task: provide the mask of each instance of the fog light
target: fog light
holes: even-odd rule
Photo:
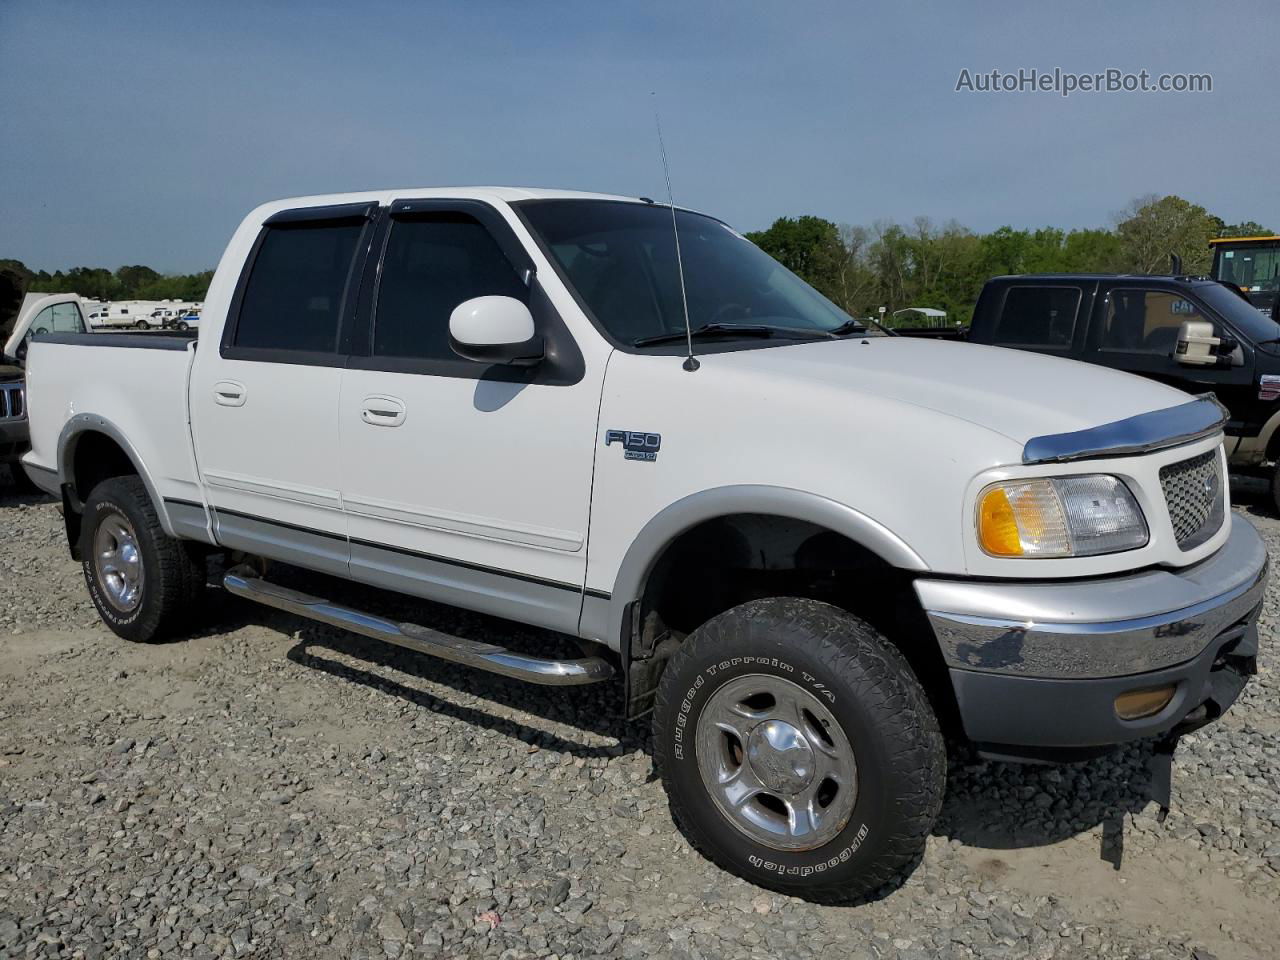
[[[1170,703],[1176,691],[1176,685],[1167,685],[1162,687],[1133,690],[1123,693],[1116,697],[1114,705],[1117,715],[1124,720],[1135,720],[1157,714]]]

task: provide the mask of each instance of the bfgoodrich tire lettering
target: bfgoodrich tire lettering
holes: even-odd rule
[[[204,589],[204,563],[191,545],[168,536],[164,531],[142,480],[136,476],[111,477],[96,486],[87,499],[82,520],[80,545],[83,572],[90,596],[104,623],[116,634],[131,641],[147,642],[165,639],[179,633],[189,620]],[[114,601],[95,557],[95,541],[101,527],[121,517],[126,520],[136,542],[142,571],[140,597],[126,609]]]
[[[890,882],[918,860],[941,804],[946,772],[945,744],[924,692],[904,658],[869,625],[830,605],[803,599],[781,598],[752,601],[721,614],[692,633],[672,659],[660,682],[654,711],[655,757],[678,826],[697,848],[723,867],[759,885],[819,900],[846,900],[863,896]],[[783,678],[820,700],[839,724],[856,757],[856,798],[842,830],[818,847],[800,850],[781,849],[757,841],[731,822],[712,798],[699,771],[697,722],[717,689],[750,674]]]

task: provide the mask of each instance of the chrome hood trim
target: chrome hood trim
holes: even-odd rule
[[[1102,457],[1113,457],[1144,453],[1189,443],[1220,431],[1229,418],[1228,412],[1212,394],[1204,394],[1191,401],[1180,405],[1150,412],[1079,431],[1034,437],[1025,444],[1022,456],[1023,464],[1052,463]]]

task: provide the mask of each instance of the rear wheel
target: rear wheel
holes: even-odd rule
[[[83,570],[90,596],[103,620],[114,633],[130,641],[147,642],[172,637],[186,624],[204,590],[204,563],[192,545],[166,535],[143,482],[136,476],[112,477],[98,484],[89,495],[82,520],[80,545]]]
[[[754,601],[724,612],[694,632],[674,655],[661,680],[655,705],[655,755],[677,824],[693,844],[721,866],[759,885],[819,900],[847,900],[866,895],[898,877],[918,859],[941,804],[946,772],[945,745],[927,697],[902,655],[866,623],[837,608],[811,600],[780,598]]]

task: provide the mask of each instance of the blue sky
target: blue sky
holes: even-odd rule
[[[663,196],[652,111],[661,107],[677,202],[719,215],[744,230],[764,227],[777,216],[813,213],[847,224],[923,216],[986,230],[1008,222],[1018,227],[1106,225],[1134,196],[1178,192],[1230,221],[1253,219],[1280,230],[1280,83],[1280,16],[1273,2],[1197,3],[851,3],[483,2],[170,2],[0,0],[0,254],[40,268],[144,263],[169,272],[211,268],[240,217],[262,200],[309,193],[414,185],[508,183]],[[959,72],[1020,68],[1212,73],[1210,94],[955,93]]]

